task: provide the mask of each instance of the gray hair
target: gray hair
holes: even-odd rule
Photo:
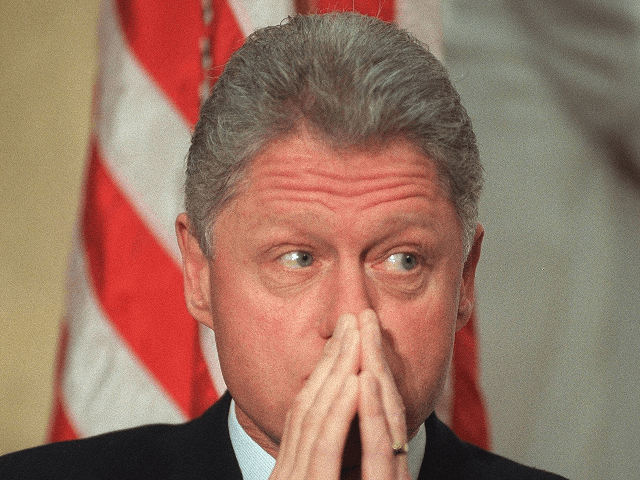
[[[470,120],[442,64],[411,34],[379,19],[352,13],[332,13],[327,15],[292,16],[280,25],[257,30],[231,58],[202,108],[188,155],[185,190],[187,214],[191,220],[191,228],[206,256],[212,256],[212,232],[217,215],[236,192],[236,187],[251,159],[270,142],[293,132],[303,124],[335,148],[366,147],[405,137],[437,164],[441,184],[453,203],[462,224],[465,255],[472,244],[478,216],[477,204],[482,185],[482,168]]]

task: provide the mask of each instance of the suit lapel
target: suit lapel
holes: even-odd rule
[[[188,435],[192,435],[193,442],[196,446],[190,461],[194,478],[211,480],[215,479],[226,480],[242,480],[242,475],[230,440],[228,426],[228,416],[231,398],[227,391],[220,399],[201,416],[188,424]]]
[[[427,439],[423,461],[420,471],[419,480],[436,479],[444,479],[453,480],[455,479],[466,480],[465,475],[466,467],[468,467],[469,455],[462,443],[449,428],[436,417],[434,412],[425,423],[427,435]]]

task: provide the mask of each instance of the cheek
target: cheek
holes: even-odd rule
[[[251,358],[241,358],[251,354],[265,358],[267,346],[265,342],[272,330],[276,327],[276,323],[269,300],[263,296],[240,265],[231,265],[221,256],[214,262],[211,279],[211,292],[213,316],[213,324],[220,357],[238,361],[247,361]],[[232,355],[240,358],[228,358]]]
[[[402,318],[400,322],[389,328],[385,327],[384,335],[388,351],[388,358],[397,365],[394,375],[398,381],[413,384],[427,383],[434,378],[439,376],[442,369],[446,369],[452,351],[455,332],[455,317],[449,316],[445,317],[430,315],[419,317],[413,315]]]
[[[452,355],[456,321],[456,307],[449,301],[444,301],[440,296],[440,300],[432,299],[419,302],[412,302],[402,307],[396,305],[386,316],[384,309],[379,313],[383,325],[385,345],[387,352],[387,358],[406,406],[408,427],[412,429],[424,421],[433,410],[438,398],[443,390]]]
[[[263,432],[276,439],[281,435],[287,411],[320,357],[324,343],[311,326],[314,318],[313,307],[318,305],[317,294],[286,300],[273,295],[251,274],[225,262],[221,257],[216,259],[211,280],[212,301],[217,345],[222,371],[229,390],[240,407]]]
[[[286,405],[281,397],[287,389],[287,382],[292,378],[292,372],[285,371],[288,363],[284,360],[287,356],[287,346],[290,342],[286,339],[286,331],[282,326],[282,319],[278,314],[277,310],[238,268],[232,268],[221,258],[217,258],[211,280],[213,323],[217,348],[222,372],[229,391],[245,413],[263,430],[272,435],[279,435],[286,410]]]
[[[309,328],[313,315],[313,295],[288,301],[272,295],[250,268],[228,262],[221,254],[215,261],[211,281],[213,323],[218,350],[224,375],[238,377],[243,373],[248,383],[260,382],[261,377],[280,384],[280,388],[291,389],[300,388],[299,379],[307,374],[306,370],[314,357],[313,352],[322,346]]]

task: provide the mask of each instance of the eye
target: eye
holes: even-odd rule
[[[295,251],[286,253],[279,257],[280,262],[286,267],[293,269],[298,269],[307,267],[311,266],[314,260],[312,254],[308,252],[302,251]]]
[[[398,253],[390,255],[384,262],[386,268],[390,270],[403,271],[410,271],[418,266],[418,260],[417,256],[412,254],[406,253]]]

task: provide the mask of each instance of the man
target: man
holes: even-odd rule
[[[280,26],[256,31],[230,61],[201,112],[187,160],[186,213],[177,217],[176,231],[183,258],[186,302],[193,317],[214,330],[222,370],[229,392],[200,418],[181,426],[155,425],[34,449],[0,458],[1,478],[403,478],[557,478],[488,453],[459,441],[433,414],[450,364],[455,332],[466,323],[474,307],[474,279],[484,230],[477,222],[477,203],[483,177],[471,124],[443,67],[423,46],[395,26],[355,14],[332,14],[324,16],[297,16]]]

